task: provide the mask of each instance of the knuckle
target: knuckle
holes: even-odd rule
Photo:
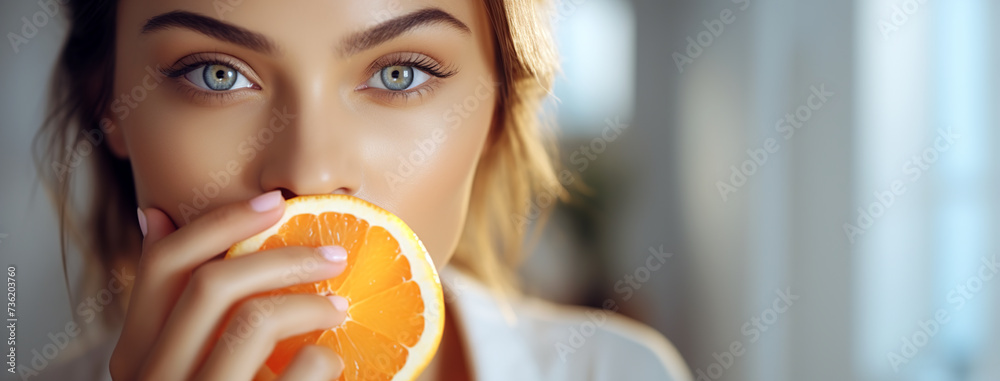
[[[317,278],[319,272],[323,264],[321,255],[317,248],[298,246],[276,249],[281,251],[273,253],[274,265],[280,267],[280,282],[282,286],[289,286],[302,283],[309,280]]]
[[[314,260],[312,261],[318,260],[323,258],[322,253],[318,247],[300,246],[293,246],[298,261],[303,262]]]
[[[201,300],[211,297],[223,297],[228,294],[226,285],[229,283],[221,279],[222,272],[218,263],[213,262],[209,262],[195,269],[192,273],[189,284],[189,288],[193,298]]]
[[[159,264],[162,260],[164,248],[161,240],[152,244],[141,253],[140,259],[138,265],[138,271],[146,272],[160,268]]]
[[[336,367],[333,360],[335,358],[336,354],[329,348],[317,345],[307,345],[302,348],[296,356],[296,362],[308,368],[322,370],[325,372],[332,372]]]
[[[274,306],[262,300],[263,298],[253,298],[243,302],[236,308],[233,319],[229,324],[232,329],[240,329],[247,330],[255,336],[260,337],[271,337],[275,335],[276,328],[271,316],[274,311]]]
[[[206,226],[221,225],[225,226],[226,225],[238,224],[244,219],[239,212],[242,209],[231,206],[223,206],[204,216],[200,222]]]
[[[289,256],[290,261],[289,266],[294,269],[300,269],[300,273],[304,276],[309,277],[313,275],[320,267],[326,261],[318,248],[306,247],[299,246],[295,248],[294,256]]]
[[[318,248],[306,246],[288,246],[276,249],[284,253],[282,256],[299,263],[306,261],[309,258],[317,259],[322,258],[321,254]]]
[[[154,274],[162,274],[171,272],[177,269],[176,255],[172,255],[177,251],[176,244],[168,237],[153,243],[143,249],[140,255],[136,272],[143,275]]]

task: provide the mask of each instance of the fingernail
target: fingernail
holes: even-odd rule
[[[327,297],[338,311],[347,312],[349,305],[348,301],[344,298],[340,296],[332,295]]]
[[[144,238],[147,234],[147,219],[144,213],[141,209],[142,208],[137,208],[137,212],[138,220],[141,232]]]
[[[284,200],[281,194],[281,192],[276,190],[258,196],[250,200],[250,205],[253,210],[257,212],[263,212],[271,210],[279,206]]]
[[[341,262],[345,262],[347,258],[347,252],[343,247],[339,246],[323,246],[319,247],[319,251],[326,260],[336,263]]]

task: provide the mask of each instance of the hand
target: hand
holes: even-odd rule
[[[144,237],[141,254],[122,332],[110,361],[110,373],[115,380],[152,379],[204,379],[248,380],[254,377],[278,341],[288,337],[342,324],[346,314],[347,302],[343,297],[302,294],[282,294],[279,300],[258,294],[292,285],[329,279],[342,273],[346,266],[346,250],[335,246],[319,248],[287,247],[268,250],[228,260],[210,260],[234,244],[270,227],[281,218],[285,203],[279,191],[273,191],[247,201],[219,207],[178,230],[165,212],[152,208],[138,211]],[[305,346],[296,356],[280,379],[331,379],[339,376],[343,368],[343,361],[329,347]],[[216,340],[218,329],[241,338],[237,341]]]

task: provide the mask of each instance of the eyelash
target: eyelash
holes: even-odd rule
[[[229,102],[247,94],[242,89],[227,91],[208,91],[200,89],[192,84],[181,83],[187,80],[181,78],[192,71],[208,65],[223,65],[233,68],[255,85],[249,89],[260,90],[256,77],[245,75],[249,70],[246,64],[230,56],[218,54],[196,53],[183,58],[170,67],[159,69],[163,75],[176,81],[188,95],[202,101]]]
[[[444,65],[424,54],[412,53],[397,53],[381,57],[369,65],[366,78],[370,77],[384,68],[390,66],[409,66],[421,70],[434,77],[413,89],[396,91],[368,88],[364,90],[378,90],[378,96],[386,98],[390,100],[424,96],[436,87],[435,79],[447,78],[457,74],[458,70],[453,67]],[[234,58],[224,55],[198,53],[184,57],[171,67],[158,69],[163,75],[177,81],[182,81],[181,77],[204,66],[217,64],[234,68],[242,75],[246,76],[255,86],[251,89],[260,90],[255,77],[245,75],[248,70],[246,65]],[[211,92],[199,89],[192,85],[186,85],[182,86],[194,97],[210,97],[210,100],[225,101],[238,97],[243,90]]]
[[[446,67],[426,55],[415,53],[400,53],[381,57],[371,64],[369,67],[370,74],[374,74],[374,72],[388,66],[411,66],[422,70],[436,77],[443,78],[450,77],[458,72],[454,68]]]
[[[423,71],[434,77],[413,89],[396,91],[370,88],[365,88],[365,90],[377,90],[378,96],[386,98],[386,100],[405,99],[424,96],[434,89],[437,85],[436,80],[450,77],[457,74],[458,70],[454,67],[444,65],[425,55],[411,52],[409,53],[399,53],[383,56],[378,59],[369,65],[366,78],[370,78],[385,67],[394,66],[409,66]]]

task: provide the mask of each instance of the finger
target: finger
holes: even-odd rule
[[[178,229],[168,215],[159,209],[150,207],[151,208],[137,209],[140,221],[145,220],[146,230],[143,241],[143,247],[144,251],[150,245],[161,240]]]
[[[280,218],[285,206],[280,191],[273,191],[249,200],[220,207],[178,230],[173,221],[162,211],[152,208],[144,210],[148,228],[139,265],[139,272],[142,276],[137,285],[156,293],[159,297],[152,300],[161,300],[165,295],[170,302],[175,301],[192,271],[233,244],[261,231],[277,222]],[[171,305],[161,305],[154,321],[162,322]],[[140,294],[142,301],[147,294]]]
[[[233,244],[265,229],[278,221],[284,210],[284,203],[280,191],[272,191],[249,200],[220,207],[178,230],[166,214],[155,208],[142,209],[139,218],[145,218],[146,232],[136,277],[136,284],[131,294],[129,307],[122,333],[111,360],[111,370],[127,378],[134,376],[136,370],[146,356],[193,269]]]
[[[343,360],[329,347],[317,345],[306,345],[296,355],[285,371],[278,379],[281,381],[303,380],[310,381],[324,381],[339,378],[344,368]]]
[[[235,243],[248,238],[266,229],[276,223],[282,216],[285,204],[280,191],[271,191],[247,201],[230,204],[218,208],[182,227],[172,234],[154,243],[143,253],[143,257],[152,265],[174,267],[191,270],[220,253],[224,252]]]
[[[184,377],[198,359],[204,358],[211,346],[216,332],[228,309],[239,301],[256,294],[289,286],[329,279],[340,275],[346,267],[347,251],[340,247],[330,246],[321,248],[301,247],[287,247],[269,250],[224,261],[212,261],[198,268],[171,312],[160,336],[150,354],[147,367],[154,374],[164,374],[172,372]],[[302,292],[317,292],[313,289],[303,288]]]
[[[152,340],[156,335],[169,307],[180,292],[162,294],[158,297],[149,297],[151,287],[156,292],[162,293],[163,289],[158,289],[157,281],[150,285],[153,276],[140,270],[129,300],[129,308],[126,313],[121,335],[112,355],[109,368],[115,379],[132,379],[147,352]],[[151,245],[176,230],[175,225],[165,213],[158,209],[150,208],[137,208],[137,217],[143,236],[143,252]]]
[[[255,374],[259,366],[264,363],[278,341],[291,336],[334,327],[342,323],[346,316],[346,310],[341,310],[334,306],[343,302],[344,298],[333,296],[329,297],[301,294],[288,294],[265,297],[257,297],[241,304],[227,324],[223,335],[213,348],[203,367],[197,373],[199,379],[249,379]]]
[[[280,191],[273,191],[244,202],[236,203],[217,208],[194,222],[178,229],[166,214],[154,207],[141,210],[145,216],[148,232],[143,244],[143,253],[139,261],[138,277],[132,300],[153,302],[152,305],[141,304],[139,320],[148,325],[160,327],[172,305],[179,295],[190,274],[195,268],[233,244],[263,230],[277,222],[284,210],[284,203]],[[207,241],[216,241],[214,245],[203,248],[196,246]]]

